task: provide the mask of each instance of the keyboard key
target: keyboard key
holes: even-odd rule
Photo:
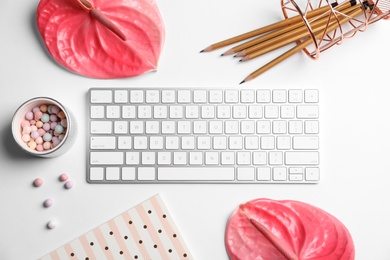
[[[237,90],[226,90],[225,93],[225,102],[228,103],[238,103],[239,101],[239,91]]]
[[[157,90],[147,90],[146,93],[146,103],[152,104],[156,104],[160,102],[160,92]]]
[[[319,132],[319,122],[317,121],[312,120],[308,120],[306,121],[305,122],[305,133],[308,134],[318,134]]]
[[[140,104],[144,102],[144,94],[143,90],[131,90],[130,93],[130,103],[135,104]]]
[[[89,176],[90,180],[104,180],[104,168],[100,167],[91,167],[90,170],[90,174]]]
[[[286,90],[278,89],[277,90],[273,90],[272,95],[272,99],[273,103],[286,103],[287,101],[287,92]]]
[[[222,103],[223,101],[223,94],[222,90],[210,90],[209,93],[209,102],[212,103]]]
[[[113,136],[95,136],[90,138],[90,148],[93,149],[99,149],[104,150],[109,149],[115,149],[116,143],[116,138]]]
[[[288,165],[318,165],[319,163],[319,154],[317,151],[309,152],[305,152],[301,151],[303,152],[286,152],[285,155],[285,164]]]
[[[318,90],[311,89],[309,90],[305,90],[305,102],[308,103],[318,103],[319,101],[319,97]]]
[[[104,118],[105,113],[104,112],[104,106],[91,106],[90,111],[90,118],[95,119],[100,119]]]
[[[319,141],[318,136],[294,136],[293,139],[293,149],[298,150],[318,150],[319,148]]]
[[[141,160],[142,165],[154,165],[156,162],[156,156],[155,152],[142,152],[141,155],[142,159]]]
[[[257,180],[262,181],[271,181],[271,168],[269,167],[260,167],[258,168],[257,169]]]
[[[118,139],[118,149],[131,149],[132,147],[132,137],[130,136],[119,136]]]
[[[138,180],[143,181],[152,181],[156,179],[155,168],[153,167],[139,167],[138,170]]]
[[[120,176],[120,168],[118,167],[107,167],[106,170],[106,180],[119,180]]]
[[[90,133],[95,134],[111,134],[112,132],[112,122],[110,121],[91,121],[90,126],[91,126]]]
[[[90,99],[91,103],[112,103],[112,91],[110,90],[91,90],[90,95]]]
[[[158,180],[165,181],[235,181],[235,171],[233,167],[217,167],[213,168],[209,167],[162,167],[158,169]]]
[[[128,101],[128,91],[126,90],[115,90],[114,95],[114,102],[117,103],[127,103]]]
[[[119,165],[123,164],[124,160],[123,161],[124,157],[123,152],[91,152],[90,155],[90,164],[93,165]]]
[[[288,98],[290,103],[302,103],[303,101],[303,91],[299,89],[292,89],[294,90],[289,90],[288,94]]]
[[[244,168],[241,167],[237,168],[237,180],[240,181],[254,181],[255,179],[255,169],[253,168]]]
[[[123,167],[122,170],[122,180],[129,181],[135,180],[137,178],[135,178],[136,176],[135,171],[135,167]]]
[[[287,179],[287,168],[283,167],[274,167],[273,170],[273,180],[276,181],[286,181]]]
[[[308,181],[319,181],[320,179],[320,175],[319,168],[315,168],[307,167],[305,170],[305,179]]]
[[[126,152],[126,164],[129,165],[136,165],[140,164],[140,153],[138,152]]]
[[[271,91],[269,90],[257,90],[256,95],[257,103],[270,103],[271,101]]]
[[[191,91],[189,90],[178,90],[177,95],[177,100],[179,104],[184,103],[190,103],[191,101]]]
[[[254,103],[255,101],[255,91],[253,90],[241,90],[241,102],[244,103]]]
[[[194,98],[193,98],[194,103],[198,103],[196,104],[202,103],[206,103],[207,101],[207,91],[205,90],[194,90],[193,94]]]
[[[302,119],[309,119],[318,118],[319,114],[318,110],[318,106],[304,105],[301,105],[297,106],[297,118]]]
[[[176,92],[173,90],[162,90],[161,99],[162,99],[162,103],[175,103],[176,99]]]

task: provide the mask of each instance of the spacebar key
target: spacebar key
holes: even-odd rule
[[[158,169],[158,180],[167,181],[234,181],[235,173],[235,169],[232,167],[172,167],[162,167]]]

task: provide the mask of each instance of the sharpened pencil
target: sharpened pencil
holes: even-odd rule
[[[255,78],[276,65],[285,60],[294,54],[302,50],[308,46],[312,43],[312,39],[310,38],[306,40],[295,46],[295,47],[284,53],[268,63],[257,70],[248,75],[244,80],[239,83],[241,84],[247,82]],[[351,19],[363,13],[363,9],[359,9],[350,14],[348,17],[345,17],[339,20],[339,23],[336,23],[333,24],[328,27],[325,32],[320,32],[315,35],[317,39],[317,37],[330,32],[336,29],[339,25],[339,24],[343,24],[347,22]]]

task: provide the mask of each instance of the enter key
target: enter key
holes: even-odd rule
[[[296,150],[318,150],[319,148],[319,137],[317,136],[294,136],[293,139],[293,149]]]

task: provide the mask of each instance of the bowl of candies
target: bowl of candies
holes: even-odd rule
[[[41,157],[55,157],[63,154],[70,148],[74,141],[77,130],[74,118],[70,111],[67,109],[60,103],[54,99],[47,97],[36,97],[24,102],[16,111],[13,117],[12,124],[12,131],[14,139],[20,148],[29,154]]]

